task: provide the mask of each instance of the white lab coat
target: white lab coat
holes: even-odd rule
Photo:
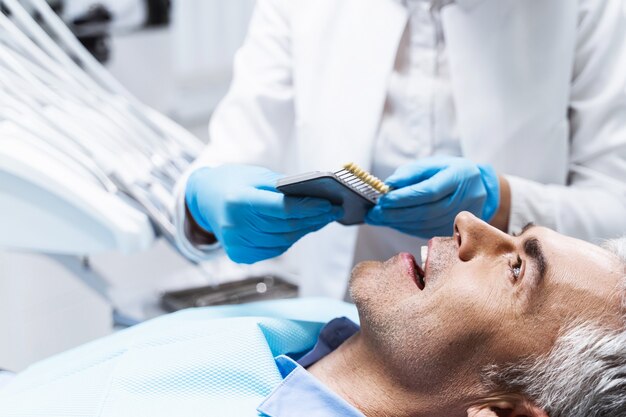
[[[506,174],[512,190],[511,232],[532,221],[563,233],[592,241],[626,233],[626,31],[621,0],[458,0],[442,8],[441,15],[463,154],[472,161],[492,164],[499,173]],[[213,166],[230,162],[263,165],[279,172],[293,173],[315,170],[334,170],[350,160],[367,169],[371,164],[373,144],[383,111],[389,77],[407,18],[407,11],[395,0],[259,0],[245,44],[236,56],[234,78],[231,89],[214,114],[210,129],[210,144],[194,166]],[[305,238],[289,251],[297,255],[302,275],[302,293],[343,297],[352,260],[357,228],[333,224]],[[188,256],[200,260],[210,253],[191,246],[182,232],[184,177],[179,185],[178,207],[179,243]]]

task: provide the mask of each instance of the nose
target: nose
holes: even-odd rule
[[[459,257],[462,261],[468,261],[480,254],[495,254],[509,251],[515,246],[511,236],[490,225],[479,219],[469,212],[465,211],[458,214],[455,219],[454,226],[454,237],[457,242]]]

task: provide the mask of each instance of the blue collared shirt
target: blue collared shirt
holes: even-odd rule
[[[323,328],[313,349],[300,358],[297,362],[285,355],[281,355],[275,358],[277,366],[283,378],[283,382],[263,401],[257,409],[263,415],[271,417],[283,417],[301,415],[306,412],[307,417],[327,417],[340,415],[350,417],[365,417],[362,413],[329,389],[309,373],[305,368],[316,362],[334,350],[352,335],[358,331],[359,327],[347,318],[343,317],[332,320]]]

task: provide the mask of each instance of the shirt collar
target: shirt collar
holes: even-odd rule
[[[347,417],[365,417],[362,413],[326,387],[296,362],[286,356],[282,355],[276,358],[276,363],[285,380],[258,406],[257,411],[268,417],[291,417],[305,414],[309,417],[335,417],[339,415]]]
[[[350,417],[364,417],[363,414],[325,386],[305,369],[339,347],[346,340],[359,330],[359,326],[345,317],[340,317],[332,320],[323,327],[318,337],[316,345],[296,362],[287,356],[282,355],[275,358],[276,365],[283,379],[282,383],[261,403],[257,410],[264,415],[271,417],[283,417],[301,415],[305,410],[307,417],[327,417],[340,415]]]
[[[334,318],[321,329],[316,345],[309,352],[304,355],[297,361],[302,367],[307,368],[340,346],[345,341],[359,330],[359,326],[346,317]]]

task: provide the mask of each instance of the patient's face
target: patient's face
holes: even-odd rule
[[[438,393],[453,376],[463,375],[470,379],[476,379],[479,372],[485,365],[507,363],[531,355],[546,353],[551,347],[560,329],[573,319],[598,321],[617,326],[619,318],[619,296],[618,287],[621,264],[614,255],[594,245],[564,236],[545,228],[531,227],[519,236],[510,236],[490,226],[468,213],[460,213],[455,220],[455,236],[430,240],[423,290],[413,273],[412,256],[401,254],[383,263],[367,262],[359,264],[352,273],[351,290],[361,318],[363,338],[385,363],[386,367],[397,376],[400,383],[412,388],[428,380],[428,388]]]

